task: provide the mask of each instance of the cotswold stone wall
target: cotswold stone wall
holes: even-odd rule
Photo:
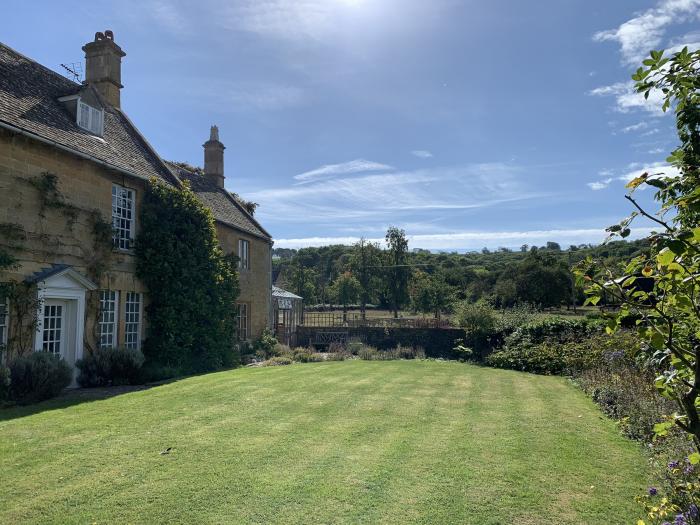
[[[271,307],[271,244],[264,240],[244,233],[222,223],[217,222],[216,226],[218,238],[225,253],[238,255],[238,244],[240,239],[248,240],[250,251],[250,268],[246,270],[239,270],[240,294],[238,302],[249,304],[250,330],[249,339],[257,339],[268,324]]]
[[[145,181],[124,176],[70,154],[24,137],[0,129],[0,246],[12,253],[19,261],[18,269],[3,273],[2,279],[20,281],[34,273],[53,264],[67,264],[97,283],[99,288],[144,293],[143,285],[135,276],[135,260],[131,253],[107,250],[109,256],[105,257],[96,244],[95,229],[96,219],[111,224],[111,200],[112,182],[134,189],[137,213],[145,188]],[[95,326],[97,310],[97,292],[90,292],[87,297],[85,343],[93,348],[96,342]],[[47,206],[44,193],[37,186],[46,172],[56,176],[57,196],[65,206]],[[125,293],[120,293],[120,312],[124,312]],[[124,334],[122,315],[118,333]],[[135,227],[138,234],[139,224],[137,215]]]
[[[423,347],[427,357],[435,358],[454,359],[458,357],[452,350],[457,339],[466,337],[463,329],[403,328],[378,328],[372,327],[343,329],[345,328],[314,327],[298,326],[297,331],[297,345],[311,345],[318,340],[318,333],[333,333],[346,339],[356,339],[382,350],[396,347],[398,345],[413,347]]]

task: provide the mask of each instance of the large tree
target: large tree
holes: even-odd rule
[[[405,231],[396,227],[390,227],[386,234],[387,253],[385,270],[386,278],[386,284],[394,318],[398,318],[398,312],[402,305],[406,302],[408,295],[407,291],[410,272],[407,255],[408,251],[408,241],[405,234]]]
[[[350,257],[350,266],[360,285],[360,291],[359,293],[361,316],[364,320],[366,316],[366,305],[377,297],[377,291],[380,285],[379,280],[379,275],[381,263],[381,250],[378,244],[369,242],[362,237],[358,242],[354,244]]]

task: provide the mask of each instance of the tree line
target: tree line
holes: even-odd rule
[[[433,253],[427,250],[410,248],[405,231],[391,226],[387,231],[383,248],[379,243],[361,239],[353,245],[337,245],[298,249],[277,248],[273,252],[273,269],[278,285],[303,297],[306,305],[336,305],[345,308],[356,304],[364,315],[368,305],[391,310],[396,317],[403,308],[439,317],[457,302],[486,300],[498,307],[508,307],[525,303],[541,308],[566,306],[583,304],[584,297],[582,288],[576,284],[571,272],[571,267],[588,256],[603,259],[613,266],[648,250],[648,241],[617,241],[598,246],[580,245],[563,249],[554,241],[540,247],[524,245],[517,250],[504,248],[465,253]]]

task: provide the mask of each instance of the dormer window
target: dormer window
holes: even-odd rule
[[[78,101],[77,120],[78,126],[87,131],[98,136],[103,136],[104,114],[104,110],[93,107],[79,99]]]

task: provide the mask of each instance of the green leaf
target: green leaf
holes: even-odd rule
[[[700,463],[700,453],[696,452],[694,452],[688,456],[688,459],[691,464],[691,465],[695,465],[699,463]]]
[[[674,257],[674,253],[668,248],[664,248],[657,256],[657,263],[661,266],[667,266],[673,261]]]
[[[653,430],[654,434],[659,437],[667,436],[669,430],[675,425],[671,422],[661,422],[663,423],[658,423],[654,425]]]

